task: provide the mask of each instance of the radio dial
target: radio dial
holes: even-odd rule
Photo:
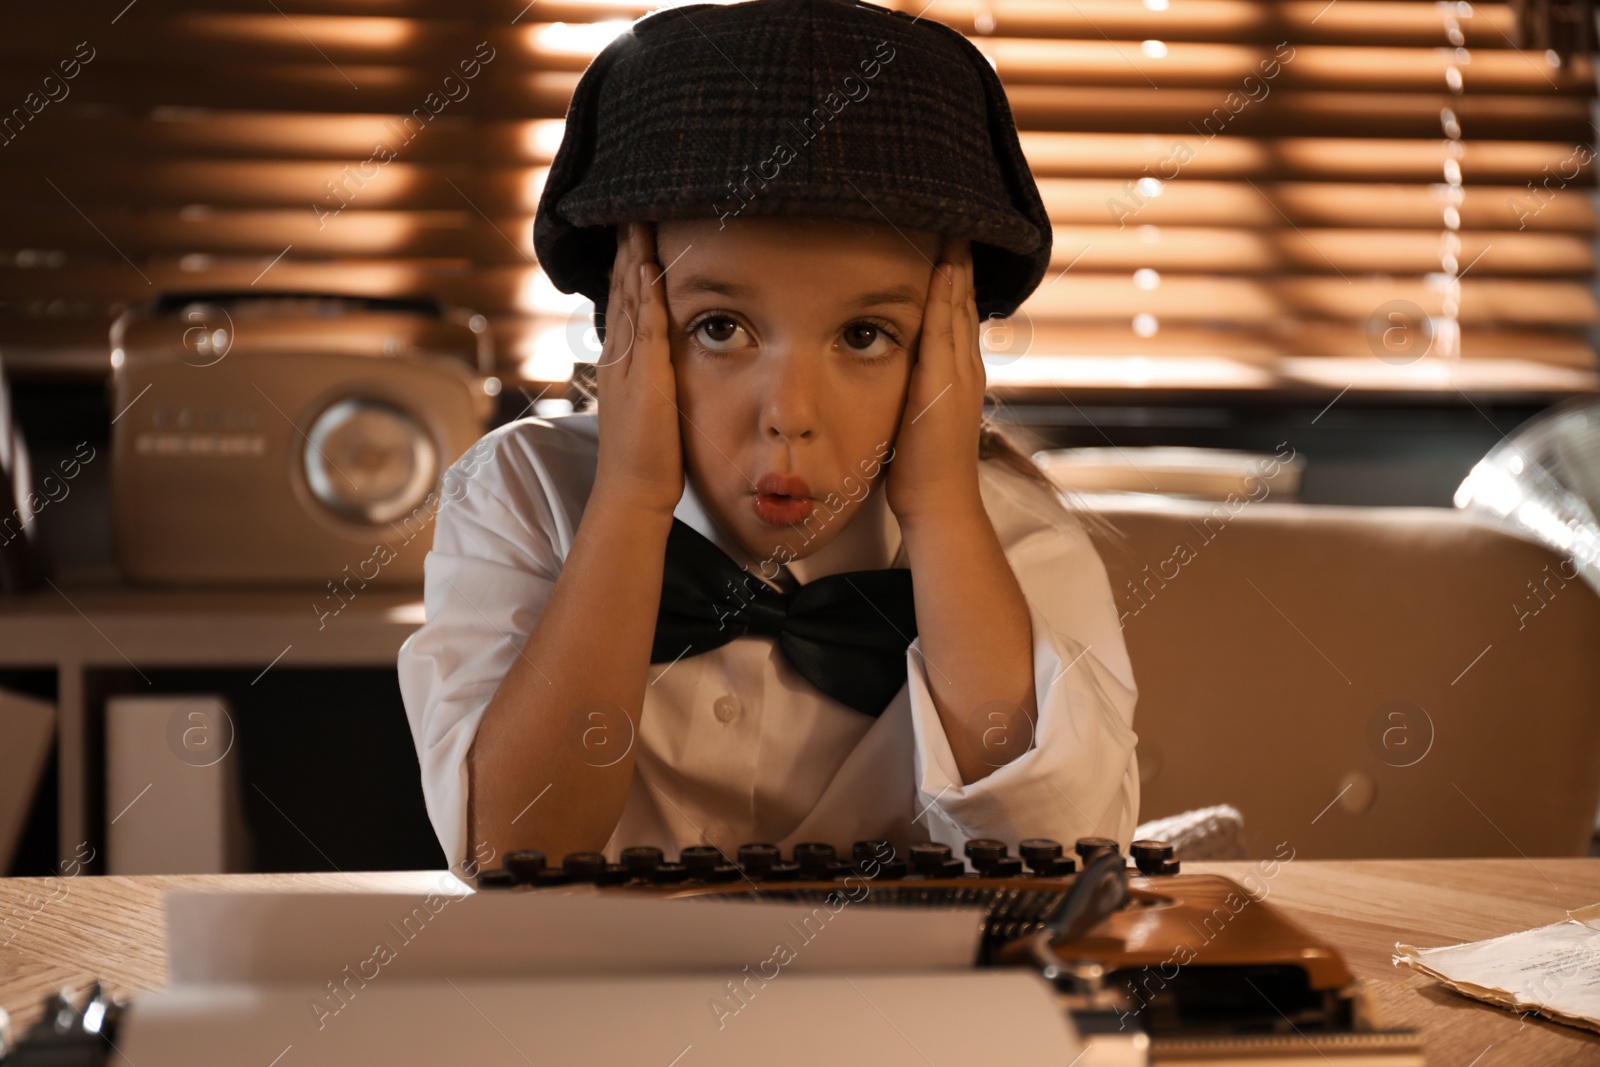
[[[343,518],[377,525],[393,521],[419,508],[435,485],[439,464],[438,450],[425,426],[409,413],[393,405],[374,400],[350,398],[334,403],[315,420],[307,436],[303,454],[306,480],[315,499]]]

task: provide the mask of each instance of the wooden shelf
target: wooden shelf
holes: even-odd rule
[[[0,598],[0,667],[51,669],[57,673],[59,804],[58,855],[67,856],[90,835],[93,762],[90,743],[91,697],[88,673],[101,670],[188,667],[280,668],[289,667],[394,667],[400,645],[424,621],[421,588],[361,589],[336,613],[327,587],[239,588],[167,588],[132,586],[106,580],[63,579],[22,597]]]

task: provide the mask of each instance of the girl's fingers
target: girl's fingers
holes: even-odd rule
[[[953,381],[964,381],[968,376],[968,357],[967,353],[970,324],[966,309],[967,286],[964,266],[958,260],[954,265],[954,279],[951,289],[952,334],[950,371]]]
[[[924,373],[947,378],[947,358],[941,358],[938,353],[949,348],[953,337],[952,296],[952,280],[955,266],[942,256],[931,276],[922,329],[923,340],[919,342],[918,363],[924,365]]]
[[[662,276],[659,267],[652,262],[646,262],[637,268],[641,293],[637,317],[635,336],[647,354],[652,346],[666,347],[663,341],[667,326],[661,281]],[[651,371],[660,369],[655,360],[650,360]]]
[[[632,228],[634,258],[632,262],[631,281],[634,293],[632,332],[632,345],[634,350],[658,343],[666,332],[659,267],[656,262],[654,247],[653,224],[643,221],[635,221]],[[661,310],[660,322],[656,317]]]
[[[634,337],[648,345],[662,335],[658,316],[661,311],[661,287],[661,273],[653,262],[643,262],[638,268],[638,322]]]
[[[597,373],[606,379],[605,369],[615,363],[619,348],[617,324],[621,318],[620,311],[624,303],[627,280],[626,275],[628,269],[627,254],[628,224],[624,223],[619,227],[617,235],[617,251],[612,265],[605,317],[606,322],[605,337],[597,365]]]
[[[613,274],[613,297],[620,302],[626,299],[626,295],[631,281],[631,272],[636,261],[633,251],[633,231],[631,223],[625,223],[624,228],[619,235],[617,254]]]
[[[635,344],[637,312],[639,294],[638,271],[638,223],[628,222],[625,241],[619,246],[619,274],[621,287],[615,322],[617,343],[608,359],[625,374],[632,363],[628,358]],[[613,323],[608,321],[608,337]]]
[[[973,291],[970,252],[970,247],[965,240],[953,241],[952,257],[955,277],[951,292],[953,361],[952,373],[962,379],[968,377],[972,367],[976,347],[977,323],[973,305]]]
[[[962,282],[961,308],[968,344],[968,358],[963,362],[970,368],[981,367],[980,340],[980,324],[975,303],[975,290],[974,267],[970,252],[970,242],[964,242],[963,267],[961,272]]]

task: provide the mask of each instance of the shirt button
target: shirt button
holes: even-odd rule
[[[725,694],[715,701],[713,707],[714,714],[720,722],[727,724],[739,718],[742,713],[742,703],[736,694]]]

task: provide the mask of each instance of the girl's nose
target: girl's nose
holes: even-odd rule
[[[773,369],[763,384],[766,391],[763,404],[763,435],[782,440],[803,440],[815,437],[818,417],[818,385],[816,370],[820,360],[791,351],[770,353],[768,365]]]

